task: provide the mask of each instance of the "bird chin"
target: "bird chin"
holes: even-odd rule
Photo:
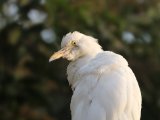
[[[74,61],[74,59],[72,58],[65,58],[69,61]]]
[[[73,61],[74,60],[73,57],[69,56],[65,56],[61,58],[66,59],[69,61]]]

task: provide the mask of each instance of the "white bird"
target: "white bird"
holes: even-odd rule
[[[134,74],[128,65],[127,61],[120,55],[110,51],[103,51],[101,47],[95,38],[85,35],[79,32],[75,31],[76,32],[70,33],[63,37],[61,45],[62,49],[55,53],[51,56],[49,61],[52,61],[62,57],[67,59],[71,61],[67,69],[68,80],[73,90],[73,94],[70,105],[71,111],[72,120],[140,120],[141,112],[141,102],[142,102],[140,89],[138,83]]]

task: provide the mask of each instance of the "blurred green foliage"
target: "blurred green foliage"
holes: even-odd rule
[[[160,120],[160,38],[160,0],[107,0],[37,0],[0,0],[0,120],[70,120],[70,110],[69,105],[72,92],[68,84],[66,77],[66,67],[68,63],[64,60],[56,61],[52,63],[48,63],[49,56],[56,50],[60,48],[60,44],[62,36],[71,31],[75,31],[76,30],[86,34],[91,35],[99,39],[99,43],[103,46],[104,50],[111,50],[123,55],[127,59],[137,78],[141,88],[143,97],[142,116],[142,120]]]

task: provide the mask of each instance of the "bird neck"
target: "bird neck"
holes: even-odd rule
[[[78,59],[74,61],[70,62],[70,63],[67,69],[68,80],[70,85],[73,87],[74,87],[77,82],[77,78],[76,80],[75,77],[77,74],[78,72],[79,74],[79,70],[87,64],[93,59],[95,58],[97,54],[103,51],[104,50],[99,50],[99,52],[97,51],[89,55],[84,55],[86,56],[81,57]]]
[[[74,61],[72,62],[75,64],[79,66],[80,67],[81,67],[86,64],[98,54],[104,50],[100,49],[97,49],[95,52],[95,49],[93,53],[93,51],[81,57]]]

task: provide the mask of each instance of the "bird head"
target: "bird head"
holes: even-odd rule
[[[69,33],[65,36],[62,38],[61,47],[61,49],[57,52],[56,52],[51,56],[49,60],[50,62],[57,59],[62,58],[64,58],[70,61],[72,61],[76,60],[81,57],[87,56],[87,55],[91,56],[94,55],[98,52],[102,51],[101,46],[98,44],[97,39],[94,38],[90,36],[85,35],[79,32],[76,31],[72,33]]]

